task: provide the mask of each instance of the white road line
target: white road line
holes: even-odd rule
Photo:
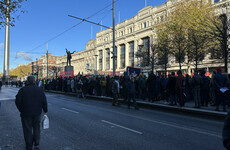
[[[218,133],[213,132],[203,131],[200,130],[195,128],[191,128],[186,126],[180,125],[174,123],[161,121],[157,120],[153,120],[145,118],[140,117],[127,114],[111,110],[104,108],[102,108],[95,106],[94,107],[100,108],[98,109],[104,110],[115,113],[120,114],[126,116],[132,117],[138,119],[150,122],[160,124],[171,127],[176,128],[182,130],[186,130],[188,131],[197,133],[205,135],[213,136],[218,138],[222,138],[222,136],[217,134]],[[84,104],[73,101],[70,102],[74,102],[79,105],[90,107],[93,107],[90,105]]]
[[[1,98],[0,100],[3,101],[11,100],[15,100],[15,98]]]
[[[189,131],[194,132],[201,134],[212,136],[219,138],[222,138],[222,136],[218,135],[216,135],[218,134],[213,132],[211,133],[212,132],[201,131],[197,129],[188,127],[181,125],[179,125],[174,123],[170,123],[162,121],[157,120],[153,120],[140,117],[126,114],[110,110],[112,112],[127,116],[135,118],[142,120],[147,121],[154,123],[161,124],[167,126],[169,126],[175,128]]]
[[[78,114],[80,113],[76,111],[75,111],[65,108],[61,108],[61,109],[71,112]]]
[[[102,122],[115,126],[122,128],[135,133],[139,134],[143,134],[143,133],[129,128],[116,124],[108,121],[102,120],[101,119]]]

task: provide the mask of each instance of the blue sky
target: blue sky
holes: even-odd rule
[[[19,64],[29,63],[36,60],[36,57],[40,58],[40,56],[46,54],[46,42],[51,39],[48,43],[49,52],[56,56],[61,56],[65,55],[65,48],[71,51],[81,51],[85,49],[85,45],[91,38],[91,28],[93,28],[92,33],[93,40],[95,39],[96,33],[101,30],[101,27],[84,22],[68,31],[64,33],[63,32],[72,27],[81,21],[67,16],[70,15],[76,16],[82,18],[86,18],[94,14],[112,3],[112,0],[42,0],[29,0],[23,3],[23,8],[27,12],[20,15],[19,19],[16,20],[15,27],[10,27],[10,68],[15,68]],[[120,20],[121,22],[136,15],[138,11],[145,7],[145,0],[116,0],[115,7],[116,23],[118,23],[118,15],[120,11]],[[98,23],[102,20],[102,24],[106,26],[112,26],[112,15],[111,6],[92,17],[88,19]],[[0,33],[0,72],[4,71],[3,70],[5,29],[1,28]],[[166,0],[147,0],[147,5],[156,6],[168,1]],[[55,37],[61,33],[63,34],[57,37]]]

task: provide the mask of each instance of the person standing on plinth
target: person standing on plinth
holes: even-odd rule
[[[67,67],[69,63],[69,66],[71,66],[71,60],[72,58],[71,54],[73,54],[75,51],[71,53],[70,53],[71,52],[66,49],[67,57]]]

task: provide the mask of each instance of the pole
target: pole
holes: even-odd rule
[[[32,75],[34,75],[34,62],[32,62],[32,67],[31,65],[32,69]]]
[[[36,78],[37,82],[38,80],[38,61],[36,57],[36,73],[37,77],[36,75],[37,80]]]
[[[3,80],[8,82],[9,76],[9,49],[10,31],[9,33],[10,27],[10,0],[7,0],[6,15],[6,19],[5,34],[5,39],[4,54],[4,59],[3,74]]]
[[[47,44],[47,80],[48,78],[48,42]]]
[[[115,53],[115,10],[114,6],[115,8],[114,4],[114,0],[113,1],[113,76],[115,76],[115,70],[116,72],[115,63],[115,56],[116,58]]]

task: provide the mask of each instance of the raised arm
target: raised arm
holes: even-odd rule
[[[77,51],[73,51],[71,54],[75,53]]]

